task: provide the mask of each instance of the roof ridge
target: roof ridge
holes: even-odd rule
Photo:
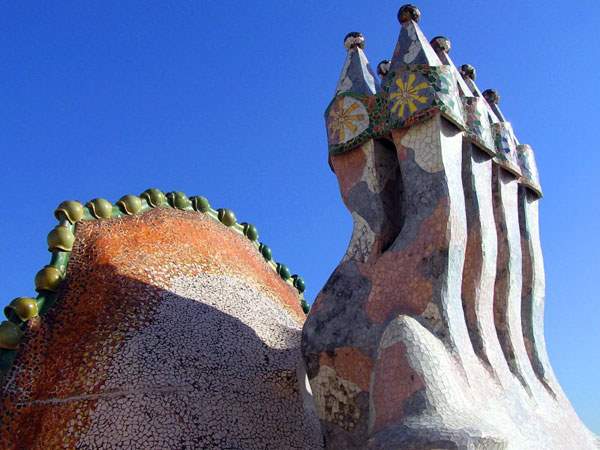
[[[233,211],[227,208],[213,209],[206,197],[200,196],[187,197],[183,192],[173,191],[166,194],[154,187],[146,190],[138,196],[129,194],[123,196],[114,204],[103,198],[96,198],[84,204],[75,200],[62,201],[56,209],[54,214],[59,223],[50,232],[47,237],[48,249],[52,254],[50,262],[35,275],[35,288],[38,293],[36,297],[16,297],[4,310],[7,320],[0,323],[0,380],[11,366],[21,339],[30,322],[38,320],[55,303],[57,290],[65,276],[74,242],[76,224],[81,221],[104,220],[142,214],[156,208],[167,207],[187,211],[194,211],[204,214],[212,219],[221,223],[233,231],[247,238],[260,254],[268,265],[288,284],[297,290],[301,307],[306,314],[310,308],[304,298],[305,282],[297,273],[293,275],[285,264],[273,260],[271,249],[264,242],[260,242],[257,228],[252,224],[238,221]]]

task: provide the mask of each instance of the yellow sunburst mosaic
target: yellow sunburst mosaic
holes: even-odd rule
[[[361,102],[349,96],[345,96],[338,99],[332,106],[329,112],[327,123],[328,133],[330,144],[344,143],[357,136],[368,128],[369,122],[368,112]]]
[[[410,73],[407,80],[405,81],[401,78],[396,79],[395,83],[398,89],[397,91],[390,93],[390,100],[392,104],[391,112],[396,113],[400,118],[404,118],[406,112],[413,113],[418,109],[417,104],[426,104],[428,101],[428,97],[420,92],[429,87],[428,83],[424,82],[414,85],[416,77],[413,73]]]

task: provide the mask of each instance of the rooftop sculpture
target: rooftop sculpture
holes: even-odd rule
[[[467,64],[458,69],[450,59],[450,40],[439,36],[428,42],[419,26],[420,11],[411,4],[399,9],[400,34],[391,61],[383,61],[377,66],[381,81],[375,80],[364,52],[364,37],[357,32],[346,36],[347,57],[334,97],[325,114],[331,167],[338,179],[342,197],[353,218],[354,229],[347,253],[319,294],[304,325],[302,349],[327,448],[420,449],[448,448],[597,449],[595,437],[585,428],[562,391],[548,361],[543,332],[544,272],[538,224],[538,204],[542,192],[531,146],[519,143],[511,125],[500,111],[498,93],[492,89],[481,92],[475,83],[475,69]]]
[[[428,42],[419,26],[420,10],[409,4],[399,9],[400,35],[392,57],[371,68],[364,51],[365,37],[355,31],[345,37],[346,58],[334,97],[325,113],[330,166],[338,179],[342,198],[355,223],[347,252],[309,310],[303,296],[304,280],[274,258],[253,224],[239,223],[231,209],[213,209],[205,197],[149,189],[138,196],[126,195],[114,204],[104,199],[62,202],[54,212],[59,224],[47,235],[51,261],[35,277],[36,297],[18,297],[4,310],[8,319],[0,324],[0,449],[94,448],[163,449],[177,448],[432,449],[600,449],[597,439],[580,421],[561,388],[548,361],[543,331],[544,273],[538,222],[538,205],[542,192],[532,147],[520,143],[500,109],[498,92],[478,90],[473,65],[454,66],[449,39],[439,36]]]
[[[138,196],[126,195],[114,204],[102,198],[84,204],[74,201],[62,202],[55,211],[58,224],[47,237],[52,261],[35,276],[36,298],[18,298],[5,309],[8,320],[0,325],[2,384],[0,392],[0,449],[109,448],[146,449],[215,448],[320,448],[320,429],[304,383],[305,377],[299,348],[301,328],[308,307],[303,299],[304,281],[284,264],[275,262],[270,248],[260,241],[256,226],[238,222],[234,213],[227,208],[213,209],[205,197],[149,189]]]

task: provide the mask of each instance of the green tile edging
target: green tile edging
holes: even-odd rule
[[[300,305],[306,315],[310,308],[304,298],[305,282],[299,275],[293,275],[285,264],[273,260],[270,247],[258,241],[259,235],[255,226],[246,222],[239,223],[233,212],[227,208],[213,209],[207,199],[201,196],[187,197],[183,192],[170,192],[165,194],[159,189],[148,189],[138,196],[128,194],[122,197],[114,205],[107,200],[100,198],[92,200],[84,205],[77,201],[64,201],[57,208],[54,213],[59,223],[47,236],[48,248],[52,254],[50,262],[36,274],[35,282],[37,297],[17,297],[4,310],[7,320],[0,323],[0,383],[10,368],[15,357],[19,342],[27,328],[27,323],[32,320],[39,320],[52,306],[56,300],[56,293],[61,282],[65,275],[75,239],[75,226],[80,221],[84,221],[116,218],[143,213],[155,208],[166,207],[187,211],[195,211],[206,215],[212,219],[221,223],[240,235],[245,236],[261,255],[267,264],[288,284],[298,291]]]

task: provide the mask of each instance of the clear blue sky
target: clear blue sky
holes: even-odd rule
[[[2,241],[0,253],[1,306],[17,296],[33,294],[33,276],[49,259],[44,237],[54,224],[52,210],[61,200],[105,197],[111,200],[152,187],[208,196],[213,205],[231,207],[241,219],[255,223],[276,257],[305,277],[311,302],[343,255],[351,230],[350,218],[339,197],[336,180],[328,167],[323,111],[330,100],[344,59],[343,38],[348,31],[362,31],[367,37],[367,54],[373,64],[391,55],[399,29],[395,16],[401,1],[221,1],[104,1],[4,2],[0,6],[0,123],[1,187],[0,218]],[[429,39],[441,33],[452,40],[454,62],[475,64],[480,88],[498,88],[504,113],[511,120],[521,141],[535,146],[545,194],[541,208],[541,226],[547,273],[546,335],[554,368],[581,417],[600,434],[600,241],[600,208],[598,122],[600,95],[598,87],[600,4],[597,0],[507,2],[422,0],[418,5],[423,13],[421,25]]]

